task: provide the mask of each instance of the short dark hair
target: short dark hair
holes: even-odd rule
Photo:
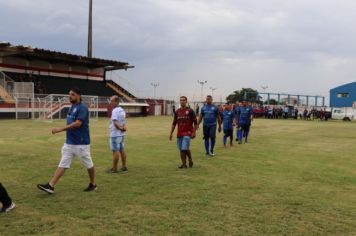
[[[187,102],[187,97],[185,96],[180,96],[180,98],[184,98]]]
[[[212,96],[211,95],[207,95],[207,98],[212,98]]]
[[[79,95],[82,95],[82,93],[80,89],[78,88],[71,88],[70,91],[72,91]]]

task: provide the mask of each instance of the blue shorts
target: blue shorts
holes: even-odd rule
[[[211,125],[213,126],[203,126],[203,131],[204,139],[215,138],[216,136],[216,132],[217,126],[215,125]]]
[[[178,137],[177,140],[177,145],[179,150],[181,151],[185,151],[189,150],[191,137],[189,136],[185,136],[181,137]]]
[[[113,152],[122,151],[124,151],[124,136],[120,136],[116,137],[111,137],[110,140],[110,147]]]

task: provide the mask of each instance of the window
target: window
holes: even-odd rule
[[[338,93],[337,96],[337,98],[346,98],[350,97],[349,93]]]

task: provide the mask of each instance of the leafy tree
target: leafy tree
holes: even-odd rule
[[[256,103],[260,103],[261,98],[262,97],[258,96],[258,91],[251,88],[242,88],[241,90],[237,90],[235,91],[226,98],[227,102],[231,103],[235,103],[237,101],[242,102],[243,100],[247,100],[247,101]]]

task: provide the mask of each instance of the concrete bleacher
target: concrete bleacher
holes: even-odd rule
[[[75,87],[81,89],[83,94],[88,95],[108,97],[117,93],[110,88],[106,86],[106,83],[102,81],[98,81],[81,79],[66,78],[60,77],[40,75],[34,75],[22,74],[10,72],[5,73],[16,82],[34,82],[35,94],[67,94],[69,89]]]

